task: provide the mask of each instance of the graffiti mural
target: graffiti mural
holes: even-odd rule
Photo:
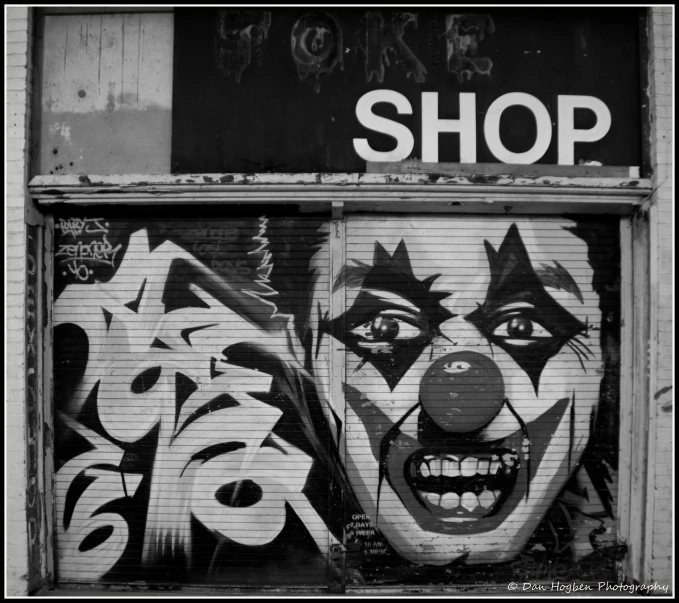
[[[615,471],[617,467],[617,341],[619,332],[617,238],[614,227],[561,220],[412,220],[410,233],[396,220],[351,219],[347,225],[347,264],[331,277],[325,219],[256,216],[233,219],[126,220],[110,218],[58,218],[56,251],[94,227],[115,252],[104,263],[82,258],[89,277],[65,269],[55,276],[55,348],[57,537],[60,579],[70,581],[167,581],[243,584],[321,584],[337,581],[341,568],[331,551],[346,548],[348,580],[358,584],[381,581],[497,581],[502,574],[537,576],[543,563],[579,572],[587,563],[598,576],[623,551],[615,541]],[[333,400],[328,390],[329,345],[345,347],[344,399]],[[347,311],[333,316],[333,296],[342,296]]]
[[[389,577],[383,568],[401,560],[400,579],[438,579],[431,567],[442,567],[439,578],[494,566],[481,580],[510,580],[525,562],[536,577],[541,561],[564,563],[572,572],[578,559],[599,565],[621,553],[614,540],[617,399],[615,330],[618,320],[615,230],[605,236],[593,228],[566,221],[415,218],[370,220],[363,217],[349,220],[347,228],[347,263],[333,282],[333,294],[345,298],[346,312],[334,317],[322,299],[316,300],[319,339],[331,332],[346,348],[344,419],[347,476],[364,516],[352,516],[346,525],[348,549],[357,552],[348,564],[360,569],[362,580]]]

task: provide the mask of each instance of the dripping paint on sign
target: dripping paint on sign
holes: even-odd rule
[[[314,78],[314,89],[315,93],[320,93],[320,76],[332,72],[338,64],[343,70],[343,34],[341,26],[335,17],[325,12],[309,12],[298,19],[293,27],[291,35],[291,47],[292,55],[300,80],[306,79],[310,77]]]
[[[271,20],[271,13],[267,11],[246,11],[218,10],[217,15],[217,30],[214,42],[214,53],[216,65],[226,76],[233,74],[236,83],[240,83],[242,74],[251,65],[253,46],[261,64],[262,45],[267,38]]]
[[[366,45],[364,49],[366,55],[365,68],[367,82],[371,81],[374,74],[378,83],[383,83],[386,69],[390,65],[389,54],[391,52],[396,63],[401,66],[407,77],[417,83],[423,83],[427,72],[426,68],[417,58],[404,39],[406,27],[412,24],[413,29],[417,29],[417,15],[412,13],[398,12],[393,15],[390,20],[385,20],[381,12],[371,11],[365,14]]]
[[[491,76],[492,60],[486,57],[477,57],[478,45],[484,39],[486,31],[490,34],[494,33],[495,28],[492,18],[487,14],[450,14],[445,17],[447,50],[448,71],[457,74],[458,81],[462,83],[465,79],[470,80],[474,74]]]

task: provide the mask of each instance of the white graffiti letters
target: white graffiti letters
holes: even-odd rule
[[[74,238],[84,235],[91,235],[102,234],[101,240],[94,240],[87,242],[80,241],[70,244],[60,244],[55,256],[60,258],[59,263],[67,268],[79,281],[87,281],[94,271],[90,268],[91,264],[108,266],[113,267],[116,256],[123,245],[119,244],[114,247],[107,239],[108,229],[108,223],[104,223],[102,218],[88,218],[84,219],[72,218],[68,220],[59,220],[54,228],[61,231],[63,236],[69,235]]]
[[[250,545],[266,544],[276,538],[286,523],[286,502],[295,510],[322,551],[327,551],[329,533],[302,491],[312,464],[311,457],[272,433],[283,411],[254,397],[269,395],[273,377],[256,362],[250,370],[237,357],[231,360],[227,351],[241,344],[264,351],[277,341],[290,339],[284,332],[266,331],[224,303],[225,299],[254,313],[272,312],[270,306],[252,295],[252,282],[238,286],[224,281],[188,252],[168,240],[151,251],[146,230],[133,233],[121,265],[108,283],[70,284],[55,303],[55,325],[78,325],[87,335],[88,353],[85,371],[65,410],[72,417],[77,417],[95,388],[98,419],[108,435],[125,444],[135,444],[157,427],[158,433],[152,471],[141,562],[146,567],[181,559],[192,565],[191,518],[197,519],[219,539]],[[107,555],[96,568],[99,577],[109,570],[126,548],[128,529],[124,518],[107,514],[92,516],[96,511],[86,489],[76,505],[68,530],[64,523],[62,549],[74,571],[83,555],[97,556],[106,547]],[[70,484],[79,478],[95,478],[118,498],[135,492],[141,479],[99,467],[105,449],[107,465],[118,467],[124,451],[89,431],[86,436],[97,445],[96,459],[88,454],[76,457],[59,470],[59,502],[63,518]],[[181,264],[186,278],[184,295],[201,301],[188,307],[167,307],[166,298],[172,265]],[[282,367],[298,367],[293,352],[272,349]],[[66,420],[71,429],[84,430],[72,419]],[[287,321],[279,321],[276,328],[289,329]]]
[[[120,515],[111,512],[101,513],[101,507],[120,498],[135,496],[143,475],[125,473],[119,468],[124,451],[87,428],[63,415],[64,422],[88,441],[94,449],[67,462],[57,473],[56,482],[58,522],[58,549],[61,560],[60,577],[65,580],[78,578],[81,574],[83,565],[87,565],[90,572],[101,578],[120,558],[128,543],[128,525]],[[68,494],[83,481],[88,484],[73,508],[67,506]]]

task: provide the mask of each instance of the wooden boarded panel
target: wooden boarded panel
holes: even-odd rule
[[[42,62],[40,133],[40,150],[36,172],[40,174],[83,174],[166,173],[170,171],[170,158],[173,22],[173,15],[157,13],[151,14],[129,14],[65,15],[47,15],[44,20],[44,38]]]
[[[326,581],[329,545],[336,541],[326,527],[329,522],[330,455],[334,443],[323,402],[316,394],[312,379],[327,380],[327,375],[312,374],[309,353],[328,363],[328,341],[312,345],[308,337],[309,297],[314,286],[328,298],[328,251],[322,247],[327,229],[323,218],[287,218],[258,215],[234,218],[124,218],[101,214],[58,216],[55,225],[55,323],[56,468],[58,574],[61,582],[171,582],[243,585],[322,585]]]
[[[346,462],[348,478],[358,504],[345,510],[348,587],[384,585],[506,584],[518,575],[532,583],[555,576],[581,581],[615,579],[613,557],[618,554],[616,533],[619,349],[619,244],[617,223],[603,220],[584,222],[544,217],[409,216],[403,217],[350,216],[347,225],[346,311],[341,339],[346,345]]]

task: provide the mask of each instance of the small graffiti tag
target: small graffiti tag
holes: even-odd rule
[[[199,258],[210,258],[210,267],[220,274],[235,275],[247,275],[252,272],[245,259],[232,260],[223,258],[225,251],[222,247],[221,243],[234,243],[238,235],[238,229],[229,227],[209,227],[188,229],[185,237],[194,239],[192,250]]]
[[[69,235],[74,238],[84,235],[102,234],[100,241],[96,239],[88,242],[79,241],[68,244],[60,244],[58,250],[55,255],[59,260],[60,265],[67,268],[78,280],[87,281],[94,271],[88,266],[92,263],[114,267],[115,256],[123,245],[119,244],[114,247],[107,239],[108,229],[108,223],[103,223],[103,219],[82,219],[72,218],[67,220],[59,220],[55,227],[65,235]],[[69,273],[65,270],[61,273],[65,276]]]
[[[55,228],[61,231],[64,235],[70,235],[73,237],[77,237],[83,234],[104,234],[108,233],[107,222],[106,225],[102,225],[103,218],[72,218],[68,219],[61,219],[55,224]]]

